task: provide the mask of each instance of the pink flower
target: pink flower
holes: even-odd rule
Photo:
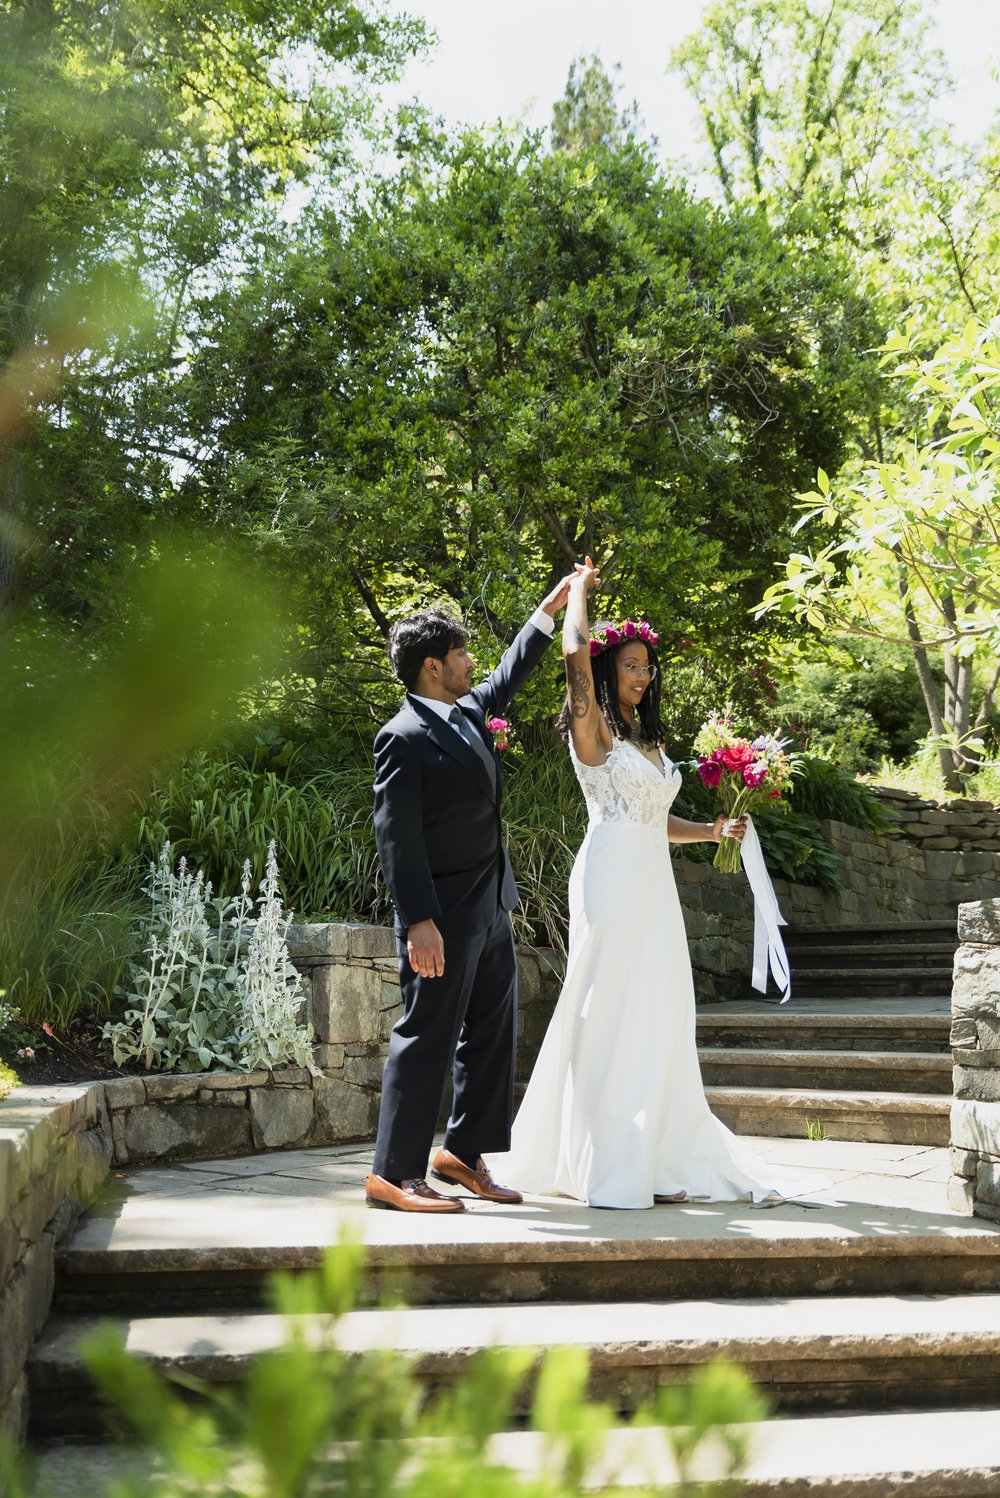
[[[722,762],[726,768],[739,773],[754,762],[755,752],[750,745],[738,741],[726,747],[721,756]]]
[[[639,629],[633,620],[626,620],[622,628],[622,633],[626,639],[634,639],[639,633]]]
[[[605,632],[606,641],[609,646],[618,645],[621,641],[622,637],[618,629],[613,626],[608,626]]]
[[[753,789],[759,788],[766,778],[768,768],[765,761],[745,765],[742,772],[745,785]]]
[[[497,717],[487,719],[487,726],[494,738],[494,743],[498,752],[502,752],[508,745],[509,724],[507,720]]]
[[[707,788],[714,789],[720,784],[723,773],[723,765],[714,757],[701,763],[697,766],[697,771]]]
[[[601,641],[597,639],[591,639],[589,643],[589,651],[591,658],[595,658],[602,653],[604,647]]]

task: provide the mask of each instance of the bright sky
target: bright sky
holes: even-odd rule
[[[707,0],[504,0],[503,5],[482,0],[391,0],[393,8],[424,17],[438,34],[440,42],[428,58],[410,65],[398,97],[416,96],[453,124],[522,120],[537,127],[549,124],[553,101],[563,93],[571,61],[582,54],[598,53],[608,68],[619,62],[622,101],[637,100],[648,131],[659,138],[662,155],[675,159],[695,156],[699,150],[696,118],[688,96],[677,78],[664,74],[671,49],[695,28]],[[1000,87],[991,74],[1000,61],[1000,0],[925,0],[957,87],[945,110],[968,139],[981,134],[1000,102]]]

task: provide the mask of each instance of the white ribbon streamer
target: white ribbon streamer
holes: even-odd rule
[[[769,969],[783,994],[781,1004],[790,998],[791,981],[789,964],[780,928],[787,924],[781,913],[764,861],[760,843],[752,819],[748,817],[741,849],[743,866],[754,898],[754,935],[752,987],[766,993]]]

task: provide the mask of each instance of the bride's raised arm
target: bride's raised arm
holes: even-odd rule
[[[589,556],[570,583],[562,634],[562,646],[567,682],[567,705],[573,746],[579,760],[585,764],[596,765],[603,764],[612,746],[611,735],[596,699],[590,652],[590,636],[587,601],[590,593],[600,584],[599,572]]]

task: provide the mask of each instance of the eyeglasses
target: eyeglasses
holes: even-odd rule
[[[647,678],[651,681],[657,674],[658,667],[655,664],[651,665],[642,666],[635,663],[623,663],[623,667],[626,673],[634,680]]]

